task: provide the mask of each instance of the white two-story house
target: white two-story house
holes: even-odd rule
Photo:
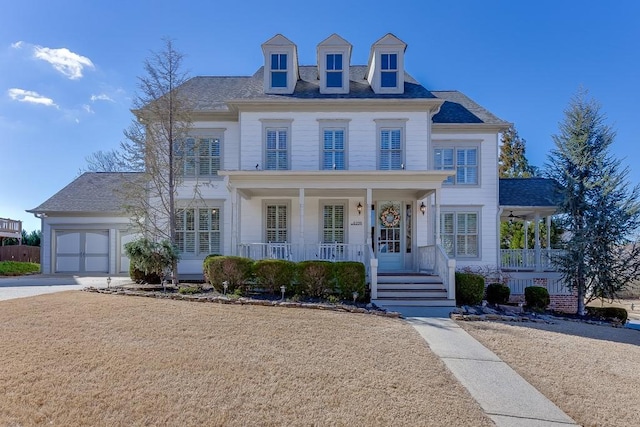
[[[181,255],[179,275],[201,275],[203,257],[212,253],[241,255],[256,258],[355,260],[366,263],[373,300],[399,297],[384,286],[395,283],[408,283],[422,271],[439,275],[440,293],[431,293],[452,302],[453,267],[499,265],[499,181],[497,171],[499,133],[510,125],[457,91],[430,91],[414,79],[404,68],[407,45],[391,33],[372,43],[367,65],[351,64],[351,44],[335,33],[317,45],[317,65],[299,65],[296,44],[279,34],[262,44],[264,65],[247,77],[209,76],[193,77],[178,89],[189,95],[195,107],[190,135],[195,149],[188,153],[180,195],[177,237]],[[112,188],[118,185],[118,174],[88,173],[31,212],[43,217],[43,272],[86,271],[95,268],[110,274],[125,273],[128,265],[121,246],[132,238],[117,201],[91,201],[91,190],[75,212],[65,211],[65,202],[90,180],[108,197],[114,198]],[[100,254],[100,260],[82,261],[91,251]],[[101,245],[99,250],[88,249],[89,241]],[[406,290],[405,296],[425,297]],[[94,211],[94,204],[107,207]]]

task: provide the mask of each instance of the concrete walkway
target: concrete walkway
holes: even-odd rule
[[[107,275],[97,276],[50,275],[44,275],[39,274],[13,277],[0,277],[0,301],[17,298],[33,296],[70,290],[81,290],[87,286],[104,287],[107,285]],[[114,286],[131,282],[130,277],[112,277],[111,286]]]
[[[420,333],[434,353],[441,358],[447,367],[478,403],[498,427],[515,427],[574,426],[578,424],[525,380],[493,353],[472,337],[452,320],[447,317],[410,317],[406,320]]]

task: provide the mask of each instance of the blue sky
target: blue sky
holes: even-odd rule
[[[367,2],[334,1],[310,2],[281,1],[277,3],[250,0],[197,2],[137,1],[28,1],[0,0],[0,216],[21,220],[28,231],[40,228],[40,221],[24,211],[36,207],[73,180],[91,152],[116,148],[132,117],[129,110],[143,62],[151,50],[161,49],[163,37],[174,38],[177,48],[186,55],[185,64],[191,75],[252,75],[263,61],[260,44],[279,32],[297,44],[301,65],[315,64],[316,45],[335,31],[353,45],[352,64],[366,64],[371,44],[390,31],[407,43],[406,70],[430,90],[460,90],[501,118],[514,123],[527,144],[527,154],[532,164],[542,167],[569,100],[582,85],[598,100],[618,134],[612,151],[631,166],[631,182],[640,183],[640,169],[632,161],[640,157],[640,106],[640,2],[629,0],[611,2],[577,1],[439,1],[427,0],[384,2],[375,0]]]

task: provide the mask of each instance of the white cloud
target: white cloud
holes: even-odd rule
[[[94,114],[95,113],[92,109],[90,105],[84,104],[82,106],[83,110],[90,114]]]
[[[13,88],[8,90],[8,94],[12,99],[16,101],[37,104],[59,108],[57,104],[50,98],[45,97],[41,95],[34,91],[30,91],[17,88]]]
[[[53,49],[36,45],[33,47],[34,57],[43,60],[49,63],[58,71],[70,79],[74,80],[83,77],[83,71],[85,68],[94,69],[96,68],[90,59],[73,52],[72,52],[66,48]],[[21,47],[23,42],[16,42],[14,45],[19,43]]]
[[[116,102],[106,94],[102,93],[98,95],[92,94],[90,99],[92,102],[99,101],[105,101]]]
[[[24,43],[23,41],[18,41],[16,42],[11,44],[11,47],[15,49],[19,49],[23,47]]]

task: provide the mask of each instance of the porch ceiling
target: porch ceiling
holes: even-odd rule
[[[300,189],[305,189],[305,196],[328,197],[364,197],[367,189],[372,189],[373,198],[406,197],[418,200],[426,197],[442,187],[442,182],[449,176],[450,172],[438,171],[333,171],[220,171],[219,175],[224,176],[228,187],[235,188],[245,198],[266,196],[285,197],[298,197]]]
[[[502,210],[500,217],[500,220],[505,222],[510,220],[510,214],[512,213],[515,221],[522,221],[524,220],[531,221],[535,219],[536,213],[541,218],[553,215],[557,212],[557,208],[548,206],[544,207],[538,206],[501,206]]]

